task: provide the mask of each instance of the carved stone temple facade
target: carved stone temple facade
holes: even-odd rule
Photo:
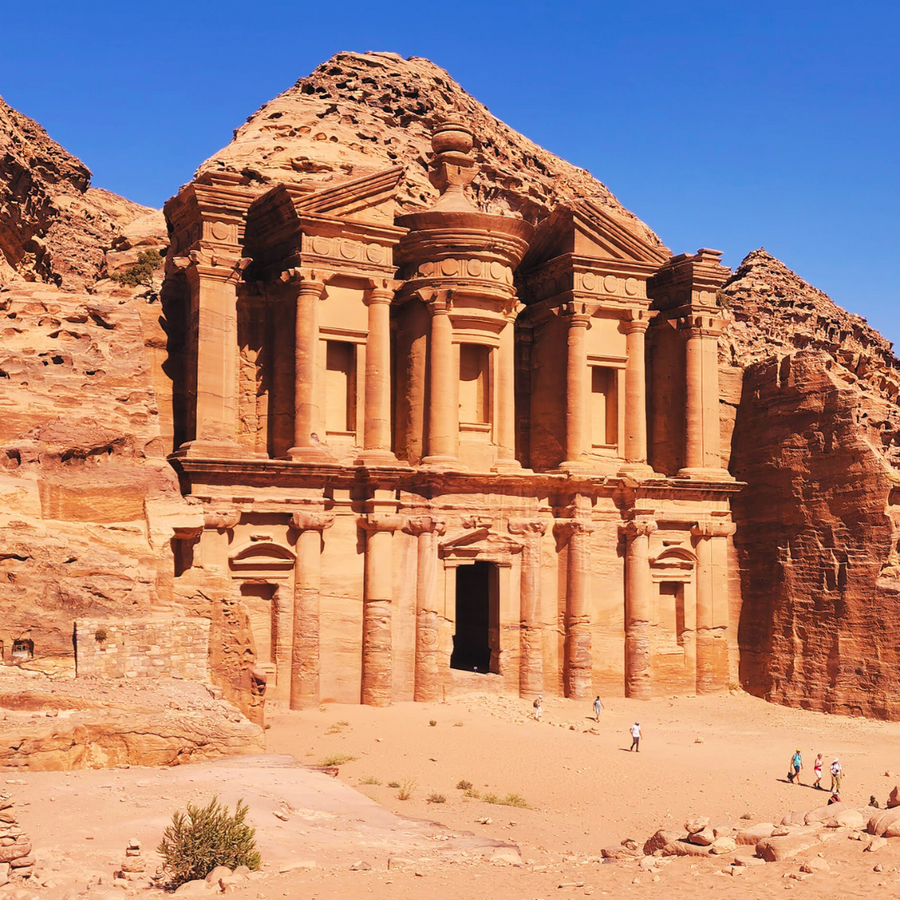
[[[471,206],[464,190],[475,175],[472,134],[461,123],[446,123],[435,129],[431,178],[442,194],[432,209],[396,216],[393,197],[402,172],[396,168],[334,185],[249,187],[236,175],[207,175],[186,186],[164,208],[172,237],[163,300],[183,317],[169,326],[178,449],[172,456],[185,494],[203,506],[205,527],[177,529],[176,584],[198,584],[238,599],[247,610],[268,695],[299,709],[328,700],[383,705],[402,700],[435,701],[476,677],[528,697],[540,692],[576,697],[717,691],[737,680],[737,627],[740,599],[730,506],[739,485],[727,474],[720,451],[717,341],[722,326],[716,293],[728,274],[715,250],[672,257],[630,232],[627,221],[586,200],[558,208],[535,228],[519,218],[482,213]]]

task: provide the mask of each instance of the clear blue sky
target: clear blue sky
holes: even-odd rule
[[[490,2],[357,2],[150,1],[7,3],[0,14],[0,96],[47,128],[52,137],[92,168],[95,185],[156,207],[187,181],[198,164],[229,141],[232,130],[263,104],[339,50],[389,50],[433,59],[507,124],[601,179],[677,253],[715,246],[734,267],[746,253],[762,245],[847,309],[865,316],[890,339],[900,342],[898,272],[900,237],[900,4],[884,2],[642,2]]]

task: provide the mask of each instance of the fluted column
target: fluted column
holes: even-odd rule
[[[436,537],[445,531],[445,521],[430,516],[417,516],[407,520],[404,531],[417,537],[417,565],[414,699],[421,702],[440,701],[444,695],[439,665],[439,623],[440,619],[437,594],[437,553],[435,543]]]
[[[506,470],[520,467],[515,455],[515,323],[514,318],[509,318],[500,333],[500,344],[497,352],[498,406],[496,418],[497,430],[495,439],[497,446],[497,459],[494,468],[500,470]]]
[[[631,318],[623,323],[626,339],[626,349],[627,359],[625,371],[624,454],[627,468],[637,468],[646,467],[647,459],[647,395],[645,353],[645,336],[649,323],[649,314],[645,311],[632,311]]]
[[[187,257],[175,261],[176,266],[184,269],[191,292],[191,308],[195,323],[197,340],[192,377],[195,389],[194,424],[193,439],[179,448],[179,455],[186,456],[231,458],[243,455],[243,451],[237,442],[237,382],[238,360],[237,288],[243,267],[251,260],[242,260],[236,247],[234,252],[195,250]]]
[[[727,564],[727,540],[735,531],[734,523],[705,520],[697,523],[691,529],[696,541],[697,568],[696,577],[697,598],[696,605],[696,672],[697,694],[720,691],[728,684],[729,672],[727,630],[728,597]]]
[[[320,650],[320,597],[322,532],[333,524],[335,514],[318,511],[303,511],[292,514],[291,527],[300,532],[297,540],[294,583],[293,622],[291,665],[290,709],[298,709],[319,705]]]
[[[429,380],[428,454],[422,463],[429,465],[456,464],[457,460],[459,423],[458,404],[458,372],[454,372],[453,327],[450,317],[451,298],[443,293],[428,303],[431,314],[431,328],[429,346]]]
[[[397,458],[391,450],[391,366],[390,343],[390,308],[394,293],[390,282],[385,280],[377,283],[373,282],[365,297],[368,308],[368,334],[366,344],[365,399],[363,449],[359,459],[369,464],[397,464]]]
[[[563,314],[568,325],[566,371],[566,459],[559,468],[588,468],[589,463],[584,455],[590,450],[589,369],[587,364],[586,331],[590,322],[590,316],[583,304],[569,303]]]
[[[657,530],[657,525],[652,516],[639,516],[620,527],[626,540],[625,567],[625,650],[626,696],[635,699],[650,699],[652,692],[652,657],[651,634],[653,611],[652,582],[650,568],[650,535]]]
[[[392,575],[392,533],[403,525],[403,518],[398,515],[370,513],[360,522],[367,534],[366,542],[363,627],[361,703],[375,706],[389,706],[392,698],[392,663],[391,612],[393,592]]]
[[[568,540],[567,561],[565,631],[564,683],[566,696],[573,698],[586,698],[592,690],[592,645],[589,608],[590,552],[590,536],[594,529],[587,516],[575,518],[557,520],[555,527],[557,535]]]
[[[521,564],[519,689],[520,697],[531,697],[544,691],[543,669],[543,638],[541,576],[542,568],[542,539],[546,529],[546,522],[541,520],[516,519],[509,521],[508,530],[513,534],[523,535],[524,541]]]
[[[723,470],[720,449],[719,384],[718,373],[718,337],[721,333],[721,321],[713,316],[691,315],[682,321],[681,332],[685,340],[686,407],[685,412],[685,465],[679,474],[685,475],[710,473],[727,477],[727,472]]]
[[[316,442],[318,438],[324,438],[324,434],[313,437],[321,427],[321,418],[318,403],[318,349],[319,341],[318,304],[323,295],[325,286],[316,272],[293,269],[283,273],[282,279],[296,286],[297,293],[295,309],[294,354],[294,426],[293,445],[288,452],[288,458],[299,460],[319,460],[325,455]]]

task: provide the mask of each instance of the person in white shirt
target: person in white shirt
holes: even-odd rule
[[[630,731],[632,738],[632,744],[629,750],[634,750],[639,753],[639,746],[641,735],[641,727],[639,722],[635,722],[633,726],[631,726]]]
[[[842,767],[837,757],[834,759],[830,767],[831,775],[831,792],[834,794],[840,792],[842,773]]]

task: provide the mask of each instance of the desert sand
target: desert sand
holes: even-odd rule
[[[588,703],[545,698],[542,722],[532,720],[531,702],[479,690],[436,704],[406,703],[384,709],[332,704],[301,712],[270,709],[266,755],[166,768],[123,768],[62,773],[6,769],[0,787],[16,801],[20,823],[34,843],[38,874],[29,887],[6,885],[14,898],[75,898],[89,889],[89,897],[162,896],[136,882],[127,891],[111,885],[129,839],[141,841],[149,875],[159,863],[154,850],[172,813],[191,801],[203,803],[215,793],[231,804],[243,796],[264,858],[261,872],[228,890],[239,898],[307,897],[321,899],[353,896],[431,898],[538,898],[611,894],[690,898],[721,890],[736,898],[781,896],[786,888],[808,897],[864,897],[875,891],[900,892],[900,839],[873,853],[863,852],[864,842],[849,839],[846,830],[791,860],[747,868],[738,878],[726,873],[734,856],[663,859],[656,871],[643,871],[638,860],[601,861],[601,851],[631,837],[641,844],[659,828],[679,830],[692,814],[739,826],[778,821],[791,810],[810,810],[825,803],[828,794],[810,788],[814,755],[839,756],[845,768],[844,801],[862,808],[873,794],[883,805],[897,778],[885,774],[900,767],[900,723],[845,718],[774,706],[742,693],[636,701],[609,698],[597,724]],[[496,805],[466,796],[457,783],[468,780],[480,794],[521,795],[530,808]],[[785,781],[790,754],[799,747],[804,755],[803,787]],[[821,855],[830,869],[794,881],[805,859]],[[356,757],[339,765],[337,778],[309,768],[337,756]],[[637,718],[644,731],[640,753],[629,752],[628,728]],[[405,801],[391,782],[406,786],[412,793]]]

